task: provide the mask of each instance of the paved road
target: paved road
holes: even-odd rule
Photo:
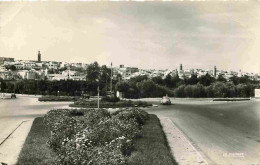
[[[237,165],[241,164],[246,165],[260,164],[260,136],[259,132],[260,120],[260,102],[254,101],[237,102],[229,103],[226,102],[222,103],[218,103],[206,101],[182,101],[178,100],[174,105],[166,106],[161,106],[147,110],[150,112],[162,116],[169,117],[186,135],[193,143],[204,155],[210,164],[228,164]]]
[[[36,97],[22,96],[18,96],[18,98],[16,99],[0,99],[0,144],[21,122],[24,121],[34,119],[35,117],[42,116],[49,110],[55,107],[64,106],[64,105],[68,105],[68,102],[38,102],[38,98]]]
[[[206,157],[211,164],[230,164],[237,165],[241,164],[252,165],[260,164],[260,136],[259,132],[260,120],[260,102],[253,101],[230,103],[213,103],[208,101],[204,102],[200,100],[188,100],[183,101],[179,100],[173,105],[169,106],[160,106],[156,108],[152,108],[148,110],[150,113],[154,113],[158,115],[168,117],[181,129],[200,151],[205,154]],[[38,102],[37,98],[25,97],[18,97],[18,99],[12,100],[0,100],[0,142],[23,121],[41,116],[54,107],[67,105],[69,103],[50,103]]]

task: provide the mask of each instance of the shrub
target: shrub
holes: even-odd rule
[[[121,149],[128,141],[124,138],[120,137],[109,143],[107,143],[103,146],[95,147],[93,146],[91,141],[82,136],[78,135],[76,138],[70,141],[64,145],[62,152],[60,153],[58,157],[57,164],[61,165],[80,164],[85,164],[106,165],[126,165],[126,157],[122,154]],[[82,134],[80,135],[84,135],[86,134]]]
[[[100,108],[105,108],[122,107],[131,107],[138,106],[140,107],[151,106],[151,104],[143,101],[136,101],[134,102],[130,100],[126,101],[121,100],[117,102],[111,102],[101,101],[100,104]],[[97,101],[78,100],[73,104],[69,106],[74,107],[91,107],[89,108],[97,107]]]
[[[59,151],[61,147],[65,143],[69,140],[73,138],[75,134],[83,128],[83,126],[84,126],[82,121],[78,120],[75,118],[68,117],[64,117],[64,118],[55,123],[55,124],[52,128],[51,132],[51,136],[48,141],[48,143],[53,150],[55,151]],[[65,138],[65,142],[64,140]]]
[[[127,156],[129,156],[134,148],[134,141],[143,134],[141,128],[148,116],[148,115],[145,111],[136,109],[126,110],[122,110],[111,115],[106,109],[91,109],[85,110],[81,109],[77,110],[72,110],[60,109],[49,111],[44,117],[45,122],[49,127],[51,131],[51,135],[48,142],[50,146],[58,155],[56,163],[61,165],[80,164],[92,164],[103,165],[107,164],[116,165],[125,165],[127,162]]]
[[[110,113],[105,109],[88,109],[90,110],[86,110],[84,116],[83,120],[84,120],[85,125],[89,126],[90,127],[94,126],[100,122],[100,121],[111,117]]]
[[[119,101],[121,100],[117,97],[110,97],[104,96],[106,97],[102,97],[101,101],[108,102],[114,102],[114,103]]]
[[[128,110],[121,110],[117,111],[112,115],[120,119],[121,120],[128,120],[132,119],[140,125],[143,125],[148,118],[148,113],[142,110],[138,109],[132,109]]]
[[[47,113],[44,117],[44,123],[51,129],[55,126],[58,121],[59,123],[59,121],[64,119],[64,117],[69,116],[70,112],[70,110],[66,109],[59,109],[55,110],[52,110]]]
[[[69,116],[83,116],[84,114],[84,110],[80,109],[72,109],[69,114],[71,115]]]
[[[43,96],[37,99],[40,101],[74,101],[78,99],[80,97],[66,96],[61,96],[50,95],[46,96]]]

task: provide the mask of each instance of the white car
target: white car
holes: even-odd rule
[[[164,96],[161,101],[161,104],[166,105],[171,105],[171,101],[169,97],[168,96]]]
[[[8,98],[15,99],[16,97],[17,96],[13,93],[0,93],[0,98]]]

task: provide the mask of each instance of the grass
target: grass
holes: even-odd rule
[[[156,115],[149,114],[149,118],[143,128],[144,133],[144,137],[138,139],[135,145],[135,150],[131,155],[129,158],[129,164],[134,165],[177,165],[177,164],[172,155],[170,151],[166,137],[162,129],[162,127],[159,120]]]
[[[49,147],[47,145],[47,141],[50,135],[50,132],[44,124],[43,121],[43,117],[39,117],[34,120],[33,124],[21,151],[18,159],[18,163],[15,165],[50,165],[54,164],[55,158],[55,153],[51,151]]]
[[[129,165],[177,165],[170,151],[165,135],[163,131],[159,120],[156,115],[149,114],[149,118],[146,123],[143,127],[144,134],[142,138],[138,138],[135,144],[135,149],[129,158]],[[46,143],[50,135],[50,131],[47,128],[43,123],[43,117],[35,119],[33,123],[32,127],[23,147],[19,157],[17,165],[50,165],[55,164],[55,153],[50,150]]]

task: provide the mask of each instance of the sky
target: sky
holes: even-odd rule
[[[97,61],[100,65],[104,64],[109,65],[112,61],[114,66],[119,66],[120,64],[147,69],[177,69],[181,63],[185,69],[197,68],[206,69],[213,69],[215,64],[219,70],[231,70],[236,71],[241,70],[247,72],[260,73],[260,2],[254,1],[244,1],[192,2],[177,1],[173,2],[0,2],[0,57],[12,57],[23,60],[36,60],[39,49],[42,55],[42,60],[90,63]]]

